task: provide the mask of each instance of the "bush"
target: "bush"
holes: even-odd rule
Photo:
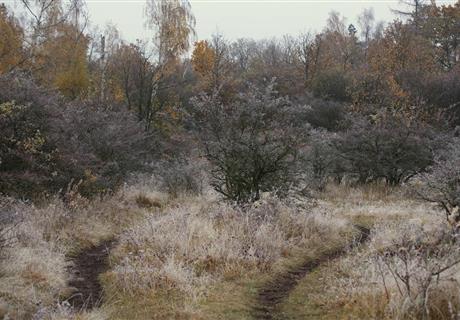
[[[43,121],[43,117],[47,115],[45,111],[42,115],[37,115],[31,106],[24,105],[19,105],[13,102],[0,103],[0,193],[8,194],[18,196],[22,196],[21,192],[26,190],[29,194],[36,194],[48,186],[52,184],[51,180],[56,160],[56,155],[55,148],[46,137],[46,130]]]
[[[312,90],[315,96],[319,98],[338,101],[349,101],[350,97],[348,93],[348,89],[350,81],[346,74],[343,72],[334,70],[330,70],[321,73],[316,77],[312,85]]]
[[[364,183],[383,180],[388,184],[394,186],[407,181],[416,174],[424,171],[432,162],[432,152],[429,131],[420,125],[408,124],[401,119],[391,116],[386,116],[373,122],[365,119],[355,119],[351,126],[343,134],[337,135],[333,142],[338,154],[344,161],[343,169],[346,174],[354,178],[360,183]]]
[[[310,93],[298,95],[293,97],[292,101],[297,105],[305,106],[305,109],[298,109],[300,118],[298,120],[306,122],[316,129],[325,129],[329,131],[336,131],[340,129],[342,124],[345,119],[346,112],[344,104],[334,101],[314,98]]]
[[[145,132],[141,124],[136,120],[135,116],[125,111],[113,110],[107,106],[82,102],[75,104],[70,104],[63,107],[61,111],[61,118],[54,123],[54,129],[50,137],[62,152],[61,157],[61,163],[73,163],[73,170],[60,167],[64,184],[71,178],[83,179],[80,189],[81,193],[87,196],[117,189],[128,173],[141,170],[147,157],[151,155],[153,146],[152,140]]]
[[[4,250],[12,245],[14,241],[15,235],[16,230],[20,220],[16,211],[20,207],[13,199],[4,197],[0,197],[0,261],[4,256]]]
[[[438,204],[445,210],[448,220],[453,226],[458,228],[460,223],[460,213],[459,211],[460,205],[460,140],[458,138],[449,144],[447,149],[436,156],[434,163],[429,172],[422,174],[419,181],[414,186],[417,193],[422,199]]]
[[[161,176],[162,178],[161,189],[167,192],[171,196],[176,199],[180,194],[190,195],[202,195],[205,178],[201,168],[196,165],[185,160],[175,160],[175,161],[166,163],[162,165]]]
[[[214,96],[203,96],[199,99],[194,99],[192,115],[194,119],[199,139],[202,143],[205,156],[212,166],[211,176],[214,189],[229,199],[241,202],[250,202],[259,199],[261,192],[268,191],[282,192],[293,180],[298,147],[304,132],[296,124],[295,113],[292,106],[286,98],[275,98],[272,81],[263,91],[250,85],[249,90],[233,103],[223,104]]]
[[[309,108],[306,113],[306,121],[311,124],[313,128],[323,128],[328,130],[333,131],[337,130],[344,119],[344,108],[342,104],[332,101],[327,101],[319,99],[315,99],[309,104]]]
[[[454,286],[449,286],[448,278],[452,279],[452,274],[460,262],[460,256],[455,235],[441,233],[435,237],[422,229],[417,229],[417,240],[410,239],[406,234],[412,234],[411,230],[399,230],[403,232],[401,244],[395,243],[387,248],[381,248],[371,255],[377,265],[378,275],[385,290],[387,300],[392,300],[394,312],[403,319],[446,319],[459,312],[457,281],[450,282]],[[398,288],[399,294],[391,293],[391,286],[392,282]]]
[[[340,183],[345,172],[344,163],[333,144],[336,135],[323,130],[312,130],[308,148],[305,152],[306,168],[308,187],[314,190],[322,190],[325,188],[328,181],[333,180],[338,183]]]
[[[161,208],[162,205],[161,204],[157,199],[153,199],[149,197],[144,193],[140,193],[135,197],[135,201],[138,206],[142,208],[150,208],[148,209],[155,208]]]
[[[407,107],[407,96],[401,93],[401,89],[398,84],[394,79],[386,77],[370,72],[359,72],[353,74],[352,80],[349,89],[353,106],[353,108],[361,114],[368,116],[376,113],[382,110],[395,110],[403,107]]]
[[[423,97],[428,105],[436,110],[440,110],[453,127],[460,125],[460,67],[447,73],[443,73],[435,76],[431,75],[424,81],[421,90],[423,93]]]
[[[55,192],[66,187],[70,182],[82,180],[80,191],[87,196],[115,189],[128,172],[140,169],[146,157],[151,151],[152,144],[142,127],[128,111],[114,110],[106,106],[80,102],[68,103],[54,92],[45,90],[36,85],[32,79],[21,74],[0,75],[0,192],[14,196],[27,197],[34,197],[44,192]]]

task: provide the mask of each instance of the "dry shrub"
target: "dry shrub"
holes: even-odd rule
[[[204,95],[191,100],[191,119],[204,156],[209,162],[211,169],[209,173],[212,187],[226,198],[241,203],[253,202],[259,199],[260,193],[277,191],[281,195],[296,181],[297,150],[303,143],[307,132],[305,123],[300,123],[298,116],[298,111],[287,98],[280,97],[274,88],[275,84],[274,79],[261,89],[253,85],[249,85],[236,101],[228,102],[221,99],[217,93],[208,96]]]
[[[168,193],[170,197],[175,198],[179,197],[181,195],[199,195],[203,193],[206,180],[204,172],[203,164],[198,161],[193,162],[185,160],[176,160],[162,164],[160,173],[161,177],[161,182],[160,189]]]
[[[14,244],[17,227],[21,219],[17,209],[22,203],[11,198],[7,197],[0,197],[0,260],[5,257],[5,251]]]
[[[459,145],[460,141],[458,137],[446,146],[446,149],[437,156],[434,164],[428,173],[420,175],[419,180],[413,183],[414,189],[419,197],[426,201],[437,204],[445,211],[447,219],[453,228],[460,229],[460,215],[459,211],[460,205],[460,149]]]
[[[141,193],[136,196],[135,201],[138,206],[142,208],[161,208],[161,204],[158,200],[150,198],[146,194],[142,193]]]
[[[384,181],[391,186],[397,186],[408,181],[415,175],[425,170],[432,163],[433,141],[431,130],[420,124],[407,124],[405,119],[382,113],[373,121],[362,118],[351,118],[351,126],[332,139],[332,143],[337,153],[342,160],[341,167],[343,175],[348,177],[359,184]]]
[[[78,191],[88,197],[117,190],[129,173],[143,169],[145,161],[154,153],[152,139],[145,131],[141,123],[128,111],[89,101],[81,101],[67,102],[57,93],[39,86],[31,77],[20,73],[9,73],[0,77],[0,193],[18,197],[38,198],[45,193],[55,193],[66,186],[73,180],[83,180]]]
[[[134,175],[126,185],[120,191],[125,200],[133,199],[135,204],[140,208],[150,209],[155,208],[160,208],[164,206],[168,201],[170,197],[167,193],[158,191],[156,191],[161,189],[161,179],[154,175],[148,175],[142,174],[142,175]]]

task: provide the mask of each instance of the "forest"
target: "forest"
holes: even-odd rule
[[[378,21],[372,8],[364,9],[352,22],[332,8],[323,29],[261,40],[246,38],[231,39],[217,32],[208,39],[198,39],[192,0],[146,0],[144,10],[147,40],[126,41],[114,23],[101,26],[92,23],[85,0],[19,0],[0,4],[0,319],[71,319],[75,320],[140,319],[460,319],[460,2],[404,0],[394,4],[393,21]]]

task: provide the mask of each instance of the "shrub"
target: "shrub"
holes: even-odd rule
[[[374,114],[380,110],[393,110],[407,107],[407,95],[402,92],[398,83],[391,77],[382,77],[381,75],[370,72],[359,72],[354,74],[349,89],[354,110],[363,115],[370,115]]]
[[[334,70],[330,70],[321,73],[316,77],[312,85],[312,90],[315,96],[319,98],[328,99],[338,101],[349,101],[350,97],[348,93],[349,80],[347,76],[344,72]]]
[[[135,201],[138,206],[142,208],[161,208],[162,205],[161,204],[157,199],[153,199],[149,197],[144,193],[140,193],[135,197]]]
[[[329,180],[333,180],[339,183],[342,179],[345,170],[343,160],[339,155],[336,148],[334,147],[333,142],[335,138],[335,135],[323,130],[312,130],[308,148],[305,152],[306,168],[308,187],[315,190],[323,190]]]
[[[15,209],[15,201],[10,198],[0,197],[0,260],[4,257],[3,252],[6,248],[12,245],[14,240],[16,230],[20,219]],[[17,205],[16,208],[20,208]]]
[[[281,193],[293,180],[293,172],[297,154],[297,149],[304,133],[296,124],[295,114],[289,101],[284,98],[276,98],[273,88],[274,84],[272,81],[265,89],[261,90],[253,86],[235,102],[223,104],[214,96],[204,96],[193,101],[193,115],[199,139],[202,143],[205,156],[212,166],[211,176],[214,189],[229,199],[241,202],[249,202],[259,199],[261,192],[276,190]]]
[[[45,186],[50,184],[51,173],[53,170],[53,165],[56,160],[55,148],[45,137],[46,131],[44,126],[41,122],[43,116],[35,114],[35,110],[29,106],[25,105],[19,105],[13,102],[0,103],[0,193],[7,193],[13,195],[20,196],[22,191],[26,190],[31,194],[40,192]]]
[[[114,189],[129,172],[141,168],[145,158],[151,151],[152,141],[144,132],[141,124],[127,111],[117,110],[97,104],[79,102],[67,103],[54,92],[43,89],[36,85],[31,78],[21,74],[0,75],[0,192],[20,197],[33,197],[43,192],[55,192],[66,187],[70,182],[82,180],[80,191],[87,196]]]
[[[437,110],[441,110],[445,117],[453,127],[460,125],[460,69],[458,66],[457,68],[447,73],[443,73],[438,75],[431,75],[424,81],[421,87],[421,91],[423,92],[423,97],[430,106]]]
[[[455,236],[451,234],[441,233],[435,236],[414,225],[408,225],[402,230],[400,243],[395,243],[391,246],[375,251],[373,259],[377,265],[377,271],[386,295],[387,300],[392,300],[392,307],[402,318],[417,319],[445,319],[458,313],[458,290],[451,290],[458,287],[457,281],[452,282],[453,288],[449,286],[447,279],[452,277],[452,271],[456,269],[460,261],[459,251]],[[391,283],[397,287],[399,294],[392,293]],[[415,241],[408,236],[414,233],[417,235]],[[407,230],[408,226],[414,230]]]
[[[422,199],[439,204],[445,210],[449,222],[456,227],[459,227],[460,219],[459,211],[460,205],[460,141],[458,138],[451,142],[445,151],[440,153],[435,159],[434,163],[429,172],[422,174],[419,181],[414,186],[417,193]]]
[[[168,193],[171,197],[176,198],[181,194],[192,195],[202,195],[205,178],[202,169],[198,166],[185,160],[178,159],[171,162],[166,163],[162,165],[161,174],[162,179],[161,188]]]
[[[126,111],[112,110],[109,106],[82,102],[75,104],[70,104],[63,107],[61,111],[61,118],[56,121],[50,137],[62,152],[61,159],[65,163],[70,163],[74,165],[73,170],[61,168],[63,183],[72,178],[83,179],[80,190],[83,194],[88,196],[117,189],[129,172],[141,170],[146,159],[152,153],[153,145],[151,138],[145,132],[141,124],[136,120],[135,116]]]
[[[302,94],[304,95],[294,96],[293,101],[297,104],[306,106],[301,115],[301,120],[309,123],[313,128],[320,129],[326,129],[330,131],[336,131],[340,128],[341,124],[345,119],[345,106],[341,103],[334,101],[321,99],[312,97],[310,94]]]
[[[351,126],[343,134],[337,135],[333,142],[338,154],[343,160],[345,173],[356,179],[359,183],[363,183],[383,180],[388,184],[394,186],[407,181],[416,174],[424,171],[432,163],[432,155],[429,131],[420,125],[406,123],[401,119],[391,116],[386,116],[373,122],[365,119],[355,119]]]
[[[306,120],[315,128],[323,128],[332,131],[334,131],[338,129],[341,122],[344,118],[344,109],[342,104],[336,102],[330,101],[319,100],[315,100],[309,105],[309,109],[306,113]]]

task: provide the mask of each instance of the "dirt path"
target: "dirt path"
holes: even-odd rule
[[[309,260],[297,267],[277,275],[263,287],[261,289],[258,294],[256,305],[253,311],[253,315],[255,319],[265,320],[278,319],[284,318],[276,312],[279,305],[289,294],[295,287],[300,280],[307,274],[322,264],[333,259],[337,258],[345,253],[347,248],[339,248],[334,250],[327,252],[315,260]],[[360,233],[357,239],[353,242],[352,247],[363,243],[369,238],[370,230],[364,226],[355,225],[355,228],[359,230]]]
[[[85,310],[89,310],[100,305],[102,300],[103,290],[99,280],[99,275],[108,270],[108,257],[110,250],[114,243],[114,240],[109,240],[101,243],[101,244],[87,248],[77,255],[72,257],[73,265],[69,270],[72,274],[72,278],[69,282],[69,286],[75,289],[71,297],[67,301],[78,311]]]

